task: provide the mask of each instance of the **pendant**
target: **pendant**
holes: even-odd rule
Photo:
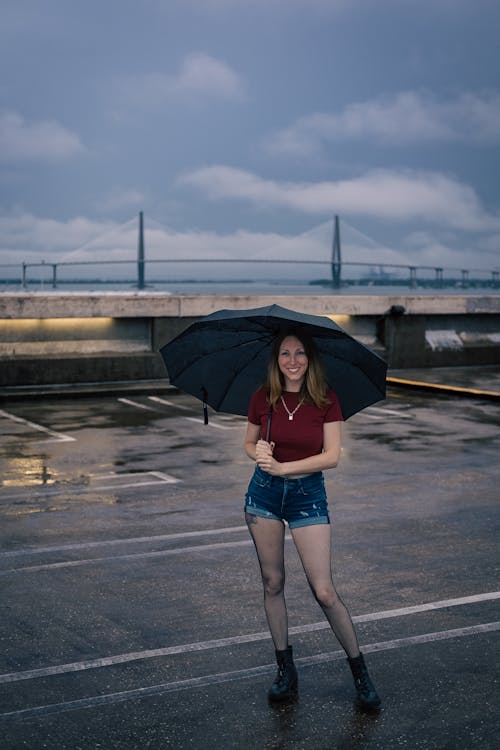
[[[289,421],[293,421],[293,414],[289,414]]]

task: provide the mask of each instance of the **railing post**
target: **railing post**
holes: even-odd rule
[[[461,271],[462,279],[462,283],[461,281],[462,288],[467,288],[468,286],[469,271],[465,269],[462,269]]]
[[[23,289],[26,289],[27,284],[26,283],[26,269],[27,265],[23,260],[22,267],[22,285]]]
[[[53,289],[57,288],[57,264],[53,262],[52,267],[52,287]]]
[[[411,266],[409,267],[410,275],[410,287],[414,289],[417,285],[417,270],[415,266]]]

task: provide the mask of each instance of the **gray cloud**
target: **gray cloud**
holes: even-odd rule
[[[78,135],[72,132],[56,121],[42,120],[29,123],[19,113],[12,111],[4,111],[0,116],[0,159],[6,162],[29,161],[60,161],[82,153],[85,151]]]
[[[165,102],[170,102],[174,99],[196,96],[196,98],[240,101],[246,98],[246,88],[243,78],[227,64],[222,61],[204,53],[192,53],[183,59],[178,70],[174,72],[158,71],[129,76],[120,80],[117,87],[119,106],[138,103],[151,108],[161,107]]]
[[[179,178],[180,183],[200,189],[208,197],[214,199],[235,199],[248,202],[257,206],[285,208],[323,216],[335,213],[366,216],[397,221],[420,220],[468,230],[493,230],[500,228],[500,216],[489,214],[482,206],[475,192],[471,187],[440,173],[407,170],[403,171],[374,170],[350,179],[312,183],[283,182],[262,178],[250,172],[221,165],[217,165],[187,172]]]
[[[265,148],[269,154],[288,154],[307,157],[329,142],[355,139],[398,146],[435,142],[458,141],[487,144],[500,142],[500,95],[499,91],[464,92],[453,98],[443,99],[429,92],[405,91],[389,96],[382,96],[363,102],[351,103],[338,113],[317,113],[302,117],[289,127],[275,133],[265,141]]]

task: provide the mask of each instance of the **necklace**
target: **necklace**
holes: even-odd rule
[[[288,417],[289,421],[293,421],[294,416],[302,404],[304,400],[300,400],[298,404],[295,409],[291,412],[289,410],[287,406],[283,397],[282,395],[281,397],[281,401],[288,415]]]

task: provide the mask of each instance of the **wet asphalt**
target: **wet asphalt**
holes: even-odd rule
[[[252,468],[242,449],[245,421],[238,417],[211,413],[209,426],[202,425],[201,406],[191,398],[167,387],[153,391],[87,393],[84,397],[9,398],[0,403],[0,595],[0,747],[64,750],[159,748],[286,749],[498,749],[500,726],[499,672],[500,588],[498,575],[500,403],[390,388],[387,400],[350,419],[344,426],[340,467],[326,474],[334,540],[333,569],[337,587],[352,613],[369,669],[384,702],[380,713],[364,714],[355,706],[353,685],[345,659],[309,591],[291,540],[287,540],[287,602],[300,683],[298,701],[277,707],[268,705],[266,691],[275,674],[273,647],[266,628],[257,562],[242,518],[243,497]],[[500,390],[500,367],[454,370],[453,383]],[[427,371],[426,378],[439,379],[440,372]]]

